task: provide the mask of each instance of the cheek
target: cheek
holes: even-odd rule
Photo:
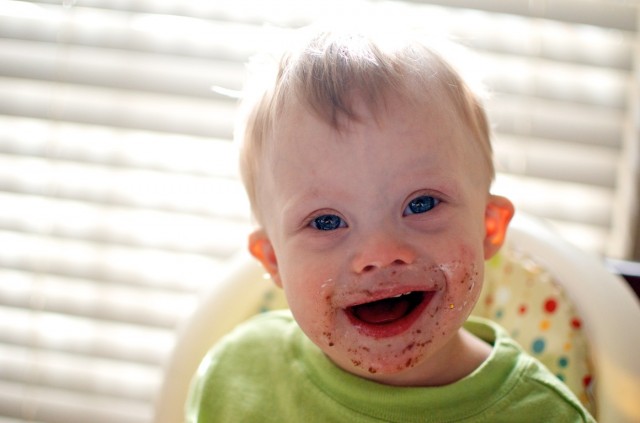
[[[334,276],[330,268],[326,266],[304,266],[288,269],[282,273],[283,286],[289,306],[297,322],[306,335],[317,343],[329,344],[333,343],[331,332],[335,319],[335,312],[331,304],[334,290]]]
[[[475,304],[479,296],[482,286],[482,282],[483,269],[475,264],[469,264],[460,268],[459,271],[451,275],[450,284],[447,291],[447,307],[451,310],[457,310],[463,312],[471,310]]]
[[[480,294],[483,285],[484,261],[480,253],[476,253],[477,249],[466,247],[462,247],[459,252],[458,257],[452,261],[441,265],[447,281],[447,285],[444,303],[444,307],[449,310],[448,316],[456,321],[460,320],[463,321],[467,318],[474,306]]]

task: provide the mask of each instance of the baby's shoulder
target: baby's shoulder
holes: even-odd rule
[[[275,402],[289,384],[283,374],[288,374],[294,360],[292,352],[296,350],[295,339],[298,330],[294,320],[287,312],[267,312],[256,316],[241,324],[222,338],[209,352],[202,362],[192,383],[187,408],[192,421],[265,421],[257,419],[254,413],[260,414],[262,409]],[[259,399],[258,404],[245,404],[248,398]],[[240,419],[236,420],[240,412],[244,413]]]

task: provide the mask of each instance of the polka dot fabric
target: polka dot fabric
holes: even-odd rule
[[[576,394],[585,407],[594,415],[596,406],[593,395],[593,386],[594,382],[587,340],[582,328],[582,322],[572,303],[558,282],[540,266],[516,252],[504,249],[487,263],[485,269],[485,283],[481,297],[474,310],[473,314],[494,320],[509,331],[512,337],[534,356],[543,363]]]

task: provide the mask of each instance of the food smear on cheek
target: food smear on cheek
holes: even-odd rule
[[[335,320],[335,311],[333,311],[333,297],[335,289],[335,284],[333,279],[329,278],[320,286],[320,298],[322,298],[325,304],[324,310],[325,310],[324,320],[327,327],[333,327],[333,323]],[[327,329],[321,333],[327,347],[335,347],[335,342],[334,335],[331,329]]]

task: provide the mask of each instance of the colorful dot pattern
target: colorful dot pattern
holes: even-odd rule
[[[494,320],[510,332],[511,336],[532,355],[537,358],[573,391],[588,410],[595,416],[596,406],[593,394],[594,380],[587,339],[582,327],[582,321],[573,304],[560,284],[543,268],[517,251],[504,249],[485,265],[485,283],[481,297],[474,310],[473,314]]]

